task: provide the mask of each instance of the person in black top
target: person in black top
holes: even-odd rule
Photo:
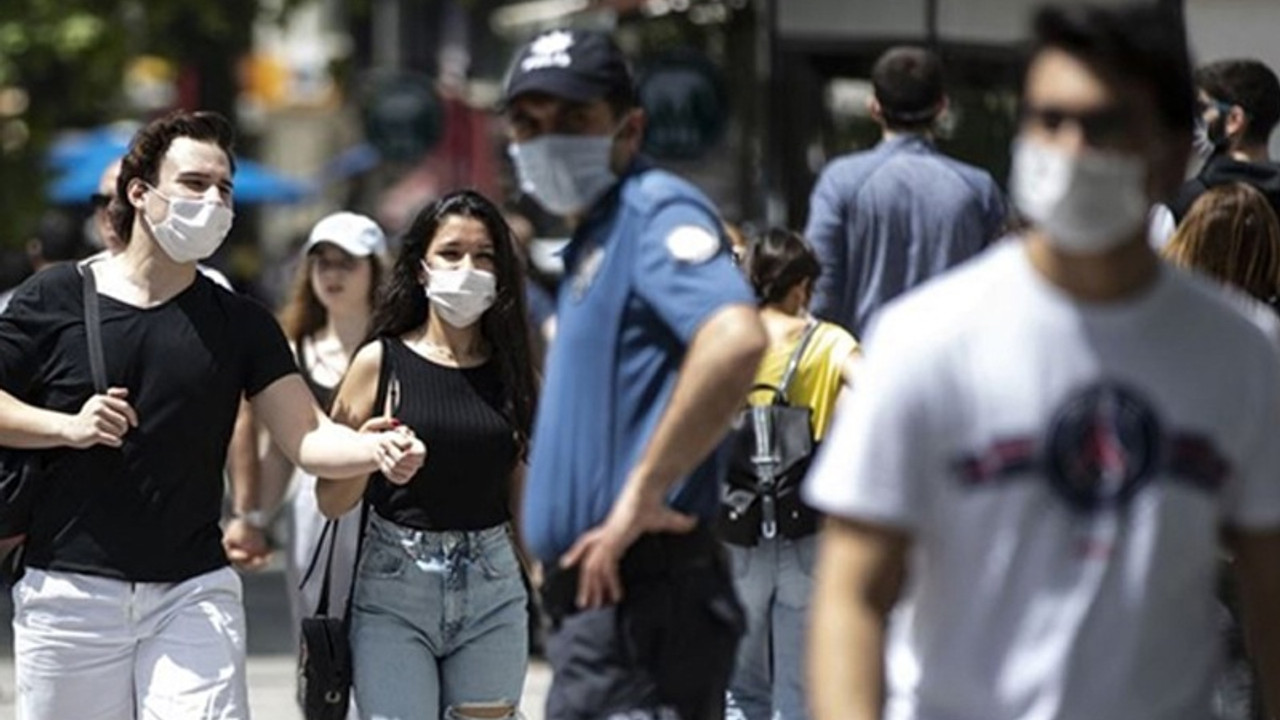
[[[316,489],[321,512],[332,518],[348,510],[363,496],[371,507],[353,598],[352,637],[356,702],[364,718],[514,717],[526,672],[528,599],[510,526],[519,500],[535,400],[534,376],[521,270],[511,234],[498,209],[478,193],[463,191],[445,196],[419,213],[409,228],[389,282],[374,311],[370,342],[356,354],[334,402],[333,417],[355,427],[380,414],[383,428],[399,422],[428,443],[428,461],[409,481],[378,474],[341,479],[323,476]]]
[[[1197,145],[1209,154],[1201,170],[1181,187],[1169,206],[1177,223],[1181,223],[1196,200],[1208,189],[1235,182],[1245,182],[1264,194],[1276,212],[1280,214],[1280,165],[1272,162],[1268,149],[1269,138],[1280,119],[1280,80],[1270,68],[1255,59],[1226,59],[1207,64],[1196,71],[1197,105]]]
[[[149,123],[134,137],[116,185],[123,209],[113,217],[117,232],[130,240],[124,252],[89,264],[60,266],[21,286],[0,323],[0,446],[42,450],[38,493],[27,532],[26,574],[13,590],[18,713],[29,720],[129,720],[138,717],[239,719],[249,717],[244,676],[245,627],[240,583],[221,546],[222,468],[239,400],[245,395],[287,457],[312,472],[347,476],[377,470],[401,481],[416,473],[426,448],[406,430],[359,433],[330,421],[319,409],[298,374],[281,331],[267,310],[196,273],[196,262],[215,252],[232,224],[233,169],[231,126],[218,114],[177,112]],[[107,391],[95,395],[86,340],[81,272],[96,278]]]

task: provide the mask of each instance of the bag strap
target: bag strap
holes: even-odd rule
[[[83,302],[86,333],[90,365],[95,391],[100,394],[106,393],[108,386],[106,376],[104,355],[101,332],[101,317],[95,276],[90,263],[86,262],[79,267],[83,282]]]
[[[326,520],[305,571],[299,583],[298,588],[300,590],[309,582],[317,566],[324,543],[325,539],[332,528],[330,527],[337,522],[335,521]]]
[[[329,542],[321,588],[315,612],[317,616],[329,616],[332,579],[332,570],[339,533],[341,518],[337,518],[326,521],[306,571],[298,586],[300,591],[309,582],[316,568],[327,537]],[[370,504],[367,499],[362,499],[359,523],[360,528],[350,585],[348,589],[347,604],[344,610],[344,619],[349,621],[356,577],[356,571],[361,556],[367,524]]]
[[[391,341],[382,337],[383,360],[379,375],[379,388],[375,398],[375,408],[377,404],[377,395],[381,395],[383,414],[393,416],[400,410],[401,394],[400,382],[394,366],[394,358],[390,347]],[[362,500],[359,530],[355,559],[343,618],[344,623],[349,625],[352,612],[355,585],[358,580],[357,568],[362,555],[371,507],[366,486],[366,492]]]
[[[315,613],[319,616],[329,616],[332,569],[336,545],[339,536],[340,518],[326,521],[299,586],[299,591],[309,582],[316,568],[327,536],[329,543],[321,589]],[[382,400],[383,412],[392,413],[399,409],[399,382],[393,367],[389,340],[381,337],[383,360],[375,393],[375,409],[379,406],[378,399]],[[362,552],[367,527],[370,505],[367,492],[362,499],[357,546],[343,619],[349,622],[358,566]]]
[[[394,366],[394,357],[390,349],[390,341],[384,337],[381,341],[383,348],[383,362],[379,377],[379,390],[377,394],[382,395],[382,408],[385,415],[392,416],[400,409],[401,395],[400,382]],[[344,624],[350,625],[355,587],[358,578],[358,565],[363,552],[363,546],[367,532],[371,506],[367,489],[362,499],[356,552],[343,617]],[[332,540],[336,543],[336,531]]]
[[[325,522],[307,569],[299,584],[299,590],[303,589],[314,574],[321,552],[324,547],[326,538],[330,539],[329,547],[327,555],[321,589],[316,609],[316,615],[327,615],[329,607],[331,573],[340,519],[332,519]]]
[[[791,383],[798,369],[799,364],[809,343],[819,326],[818,320],[810,319],[807,324],[804,332],[790,358],[777,388],[778,396],[783,402],[787,401],[787,394]]]

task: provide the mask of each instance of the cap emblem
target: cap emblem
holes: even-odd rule
[[[525,72],[550,67],[559,67],[563,68],[571,66],[571,58],[568,51],[574,44],[574,39],[571,33],[564,31],[553,31],[538,38],[531,44],[528,55],[524,58],[521,64],[521,70]]]

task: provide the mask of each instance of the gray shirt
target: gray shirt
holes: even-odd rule
[[[808,225],[805,234],[822,264],[822,273],[815,285],[811,311],[818,317],[840,324],[861,337],[873,312],[894,297],[978,253],[1003,232],[1007,213],[1002,193],[988,172],[942,155],[927,138],[917,135],[902,135],[883,141],[873,149],[840,157],[826,166],[811,195]]]

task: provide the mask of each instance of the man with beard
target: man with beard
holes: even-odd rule
[[[1274,209],[1280,212],[1280,166],[1272,162],[1268,150],[1268,140],[1280,117],[1280,81],[1272,70],[1256,59],[1231,59],[1209,63],[1196,72],[1197,112],[1196,148],[1208,154],[1204,165],[1197,175],[1182,186],[1169,207],[1179,224],[1196,199],[1210,188],[1234,182],[1243,182],[1253,186],[1265,194]]]

